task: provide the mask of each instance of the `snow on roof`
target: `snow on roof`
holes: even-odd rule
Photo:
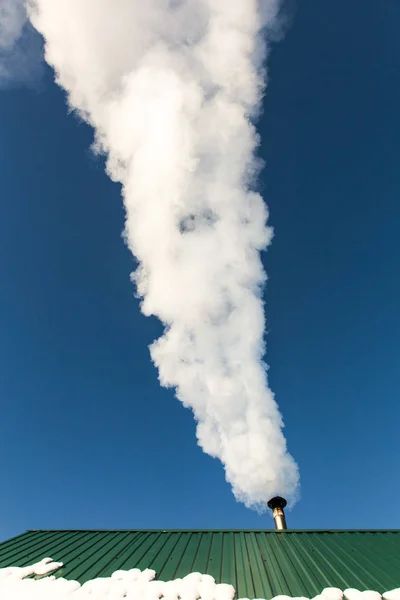
[[[81,586],[79,582],[48,575],[64,565],[59,562],[53,562],[51,558],[44,558],[43,560],[28,567],[11,567],[0,569],[0,600],[7,600],[116,600],[120,598],[131,600],[235,600],[235,588],[228,584],[216,584],[213,576],[191,573],[183,578],[169,581],[155,580],[156,572],[150,569],[141,570],[137,569],[115,571],[111,577],[101,577],[88,581]],[[379,592],[350,589],[342,591],[337,588],[327,588],[312,600],[383,600]],[[384,600],[400,600],[400,588],[382,594]],[[292,598],[288,596],[277,596],[272,600],[309,600],[304,598]],[[41,576],[40,580],[31,578],[31,576]]]

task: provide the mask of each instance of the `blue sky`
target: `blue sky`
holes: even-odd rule
[[[124,218],[118,187],[107,179],[102,164],[89,153],[92,131],[66,111],[64,96],[47,72],[40,90],[16,89],[1,92],[0,313],[1,317],[0,364],[2,491],[0,498],[0,539],[33,528],[271,528],[270,515],[259,516],[234,501],[220,464],[202,453],[195,441],[193,418],[167,390],[160,388],[146,346],[162,332],[157,320],[142,317],[128,277],[134,263],[121,238]],[[270,58],[270,83],[259,128],[262,138],[261,152],[267,163],[261,184],[270,209],[276,239],[263,259],[270,278],[267,293],[269,378],[286,423],[286,440],[301,469],[302,498],[287,518],[293,528],[399,528],[400,512],[395,500],[400,491],[399,395],[400,283],[399,275],[400,177],[399,165],[400,45],[398,34],[400,11],[397,1],[345,0],[329,3],[312,0],[297,6],[286,38],[275,47]]]

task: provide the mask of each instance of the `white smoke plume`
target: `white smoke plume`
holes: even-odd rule
[[[25,5],[24,0],[0,0],[0,47],[1,49],[13,47],[16,41],[21,37],[22,31],[26,21]]]
[[[126,241],[140,264],[133,276],[145,315],[156,315],[165,325],[165,334],[151,345],[151,356],[159,371],[160,384],[176,388],[176,396],[195,413],[198,443],[206,453],[221,460],[236,498],[250,507],[263,510],[270,497],[279,493],[295,501],[298,485],[298,467],[286,449],[282,420],[268,383],[263,363],[265,322],[261,292],[266,280],[259,254],[271,241],[271,230],[266,226],[267,210],[261,196],[251,190],[259,168],[255,155],[259,137],[251,120],[258,112],[264,87],[263,60],[267,51],[261,35],[275,25],[279,0],[46,0],[33,0],[30,20],[45,39],[45,59],[55,70],[57,83],[67,91],[69,104],[95,129],[95,148],[107,156],[107,172],[114,181],[121,182],[126,212]]]
[[[0,0],[0,87],[4,88],[17,84],[35,85],[42,75],[42,50],[40,37],[32,28],[27,17],[25,0]]]

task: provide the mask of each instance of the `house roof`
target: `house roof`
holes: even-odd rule
[[[90,579],[107,576],[120,569],[155,569],[158,579],[168,580],[184,576],[194,571],[212,575],[218,583],[228,583],[235,586],[238,598],[271,598],[280,594],[311,597],[320,593],[325,587],[354,588],[361,590],[375,590],[381,593],[400,586],[400,530],[384,531],[300,531],[296,530],[276,531],[154,531],[111,530],[85,531],[80,530],[30,531],[0,544],[0,567],[27,566],[48,556],[65,564],[55,575],[84,582]]]

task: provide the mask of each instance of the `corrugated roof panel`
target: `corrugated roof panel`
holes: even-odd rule
[[[298,531],[288,530],[283,532],[269,531],[30,531],[0,544],[0,567],[30,565],[48,556],[65,564],[55,575],[83,582],[101,576],[109,576],[118,569],[149,568],[156,570],[158,580],[167,580],[182,577],[193,571],[210,574],[220,583],[231,583],[236,589],[238,597],[268,599],[281,594],[312,597],[321,592],[324,587],[354,588],[362,590],[373,589],[381,593],[400,586],[400,531]]]

